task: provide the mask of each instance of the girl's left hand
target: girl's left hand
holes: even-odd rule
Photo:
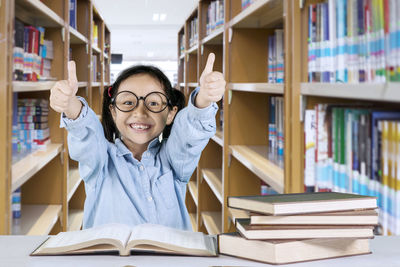
[[[221,72],[213,71],[213,66],[215,59],[215,53],[210,53],[208,57],[206,65],[204,70],[200,78],[200,90],[196,98],[195,103],[196,107],[200,108],[204,108],[209,106],[213,102],[217,102],[221,99],[224,94],[225,90],[226,82],[222,73]]]

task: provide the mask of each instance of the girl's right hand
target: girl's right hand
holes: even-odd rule
[[[56,111],[60,113],[64,113],[68,118],[72,119],[76,119],[79,115],[82,107],[82,103],[76,96],[78,88],[78,82],[76,74],[76,66],[74,61],[68,61],[68,80],[57,81],[51,90],[50,99],[50,106]]]

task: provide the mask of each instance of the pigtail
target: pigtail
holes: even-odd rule
[[[103,94],[102,118],[101,122],[103,127],[105,138],[110,142],[114,143],[115,138],[118,138],[120,135],[118,130],[115,124],[110,110],[110,106],[112,103],[112,98],[115,93],[115,87],[111,86],[109,87],[105,87]]]
[[[176,89],[171,87],[172,88],[168,91],[170,92],[168,95],[170,99],[171,105],[172,107],[176,106],[178,110],[178,112],[185,107],[185,97],[182,91]],[[168,138],[172,129],[173,121],[172,122],[170,125],[166,125],[166,126],[163,131],[162,135],[163,139]]]

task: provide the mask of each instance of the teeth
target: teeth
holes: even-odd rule
[[[148,125],[138,124],[131,124],[131,126],[132,128],[141,130],[148,129],[149,127]]]

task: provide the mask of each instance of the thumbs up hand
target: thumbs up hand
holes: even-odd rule
[[[200,90],[196,98],[195,103],[196,107],[200,108],[204,108],[209,106],[213,102],[218,102],[222,97],[225,91],[226,82],[224,79],[223,74],[219,72],[213,71],[213,67],[215,59],[215,54],[210,53],[207,60],[206,66],[200,78]]]
[[[74,61],[70,61],[68,64],[68,80],[57,81],[51,90],[50,99],[50,106],[56,111],[60,113],[64,113],[68,118],[72,119],[76,119],[79,115],[82,107],[82,103],[76,96],[78,88],[78,82],[76,74],[76,67]]]

